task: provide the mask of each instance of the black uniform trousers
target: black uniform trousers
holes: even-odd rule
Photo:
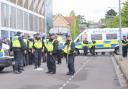
[[[62,50],[58,50],[56,56],[57,54],[57,61],[59,65],[60,63],[61,65],[62,61],[61,59],[63,58],[63,51]]]
[[[68,56],[67,54],[66,61],[69,71],[69,73],[73,73],[74,74],[75,73],[74,60],[74,54],[69,54]]]
[[[27,66],[29,64],[28,53],[29,52],[27,52],[23,54],[24,58],[23,62],[24,66]]]
[[[127,46],[123,46],[122,51],[123,49],[123,57],[127,57]]]
[[[87,55],[88,53],[88,47],[86,46],[84,46],[84,55]]]
[[[34,58],[32,51],[32,49],[30,49],[29,48],[28,53],[29,65],[32,65],[34,63],[34,59],[33,56]]]
[[[92,46],[90,49],[90,53],[93,55],[95,55],[95,46]]]
[[[41,66],[41,63],[42,51],[41,49],[35,49],[34,56],[35,64],[35,68],[37,68]]]
[[[56,61],[53,55],[50,55],[48,52],[47,58],[47,62],[48,72],[51,72],[56,73]]]
[[[23,52],[21,51],[14,51],[14,61],[15,59],[14,71],[16,71],[21,72],[23,69]]]

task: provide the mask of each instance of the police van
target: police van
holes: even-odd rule
[[[79,34],[77,38],[74,40],[76,44],[76,49],[78,50],[83,49],[82,45],[82,41],[86,38],[89,43],[89,44],[93,41],[97,42],[96,43],[96,48],[95,52],[101,52],[103,54],[106,52],[113,52],[115,51],[115,47],[116,49],[119,45],[120,34],[119,33],[119,28],[98,28],[94,29],[87,29],[83,31],[83,32]],[[127,37],[128,35],[128,28],[122,28],[122,36],[120,37],[125,36]]]
[[[8,52],[9,48],[9,45],[7,45],[3,43],[1,44],[0,45],[1,49],[0,47],[0,73],[3,69],[4,71],[5,66],[6,67],[12,66],[12,62],[13,56],[9,56]]]

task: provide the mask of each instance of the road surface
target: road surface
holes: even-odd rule
[[[39,71],[38,70],[34,70],[34,66],[30,66],[26,67],[24,72],[21,74],[15,74],[13,73],[11,68],[7,68],[1,73],[0,74],[0,89],[122,89],[116,76],[116,75],[110,55],[105,55],[107,56],[77,56],[75,59],[76,74],[74,76],[70,76],[66,75],[67,69],[67,67],[64,59],[63,62],[61,65],[57,65],[57,73],[54,75],[45,73],[47,70],[46,64],[44,62],[42,65],[43,70]]]

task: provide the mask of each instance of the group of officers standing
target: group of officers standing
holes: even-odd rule
[[[95,49],[96,47],[96,41],[93,40],[89,45],[89,42],[87,40],[87,38],[86,38],[82,41],[82,45],[85,57],[88,53],[88,49],[90,53],[94,56],[96,55]]]
[[[72,40],[72,39],[68,34],[66,37],[66,41],[63,49],[59,49],[60,42],[59,41],[56,34],[49,34],[48,38],[42,37],[39,33],[35,34],[34,33],[34,38],[31,38],[25,39],[24,36],[22,36],[21,32],[17,32],[14,37],[11,38],[10,45],[10,55],[13,55],[14,57],[13,61],[14,61],[13,65],[14,73],[21,74],[24,69],[23,67],[26,65],[30,65],[34,64],[35,65],[34,69],[37,70],[41,70],[42,68],[41,69],[42,58],[44,63],[45,61],[47,64],[48,71],[45,73],[56,74],[56,60],[58,64],[61,64],[61,60],[64,56],[66,59],[66,61],[69,71],[67,74],[68,75],[73,75],[75,72],[74,63],[74,59],[75,55],[74,54],[75,48],[75,44]],[[84,48],[84,55],[87,55],[89,49],[92,55],[96,55],[95,49],[96,43],[97,42],[93,41],[92,42],[89,46],[89,43],[86,38],[82,43],[82,44]],[[127,57],[128,42],[126,37],[124,35],[123,37],[122,43],[123,47],[123,57]]]
[[[42,60],[43,57],[43,62],[46,62],[47,64],[48,71],[46,73],[52,74],[56,74],[56,62],[57,60],[58,64],[61,64],[61,58],[64,56],[66,59],[66,61],[69,71],[67,74],[68,75],[73,75],[75,73],[74,62],[74,55],[75,45],[72,39],[68,34],[66,37],[66,41],[63,49],[59,49],[59,41],[57,39],[57,35],[55,34],[50,34],[48,38],[42,37],[41,36],[39,33],[35,34],[34,33],[34,38],[23,39],[25,38],[22,35],[21,37],[21,32],[17,32],[15,36],[11,38],[10,47],[10,55],[13,55],[14,57],[14,61],[13,65],[14,73],[19,74],[24,70],[24,66],[26,63],[29,64],[33,64],[35,65],[34,69],[37,70],[41,70],[41,66]]]
[[[83,42],[82,43],[83,48],[84,52],[84,55],[87,55],[88,53],[88,49],[92,55],[96,55],[98,53],[96,52],[95,51],[96,45],[96,41],[92,41],[90,45],[89,43],[86,38],[85,38]],[[127,57],[128,51],[128,38],[125,36],[123,36],[122,43],[122,55],[123,57]],[[116,51],[120,49],[119,48],[120,47],[115,48],[115,53],[117,54],[117,52]]]

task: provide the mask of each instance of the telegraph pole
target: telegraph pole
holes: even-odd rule
[[[119,0],[119,9],[118,7],[119,11],[119,37],[120,35],[119,44],[119,59],[122,60],[122,25],[121,12],[121,0]]]

